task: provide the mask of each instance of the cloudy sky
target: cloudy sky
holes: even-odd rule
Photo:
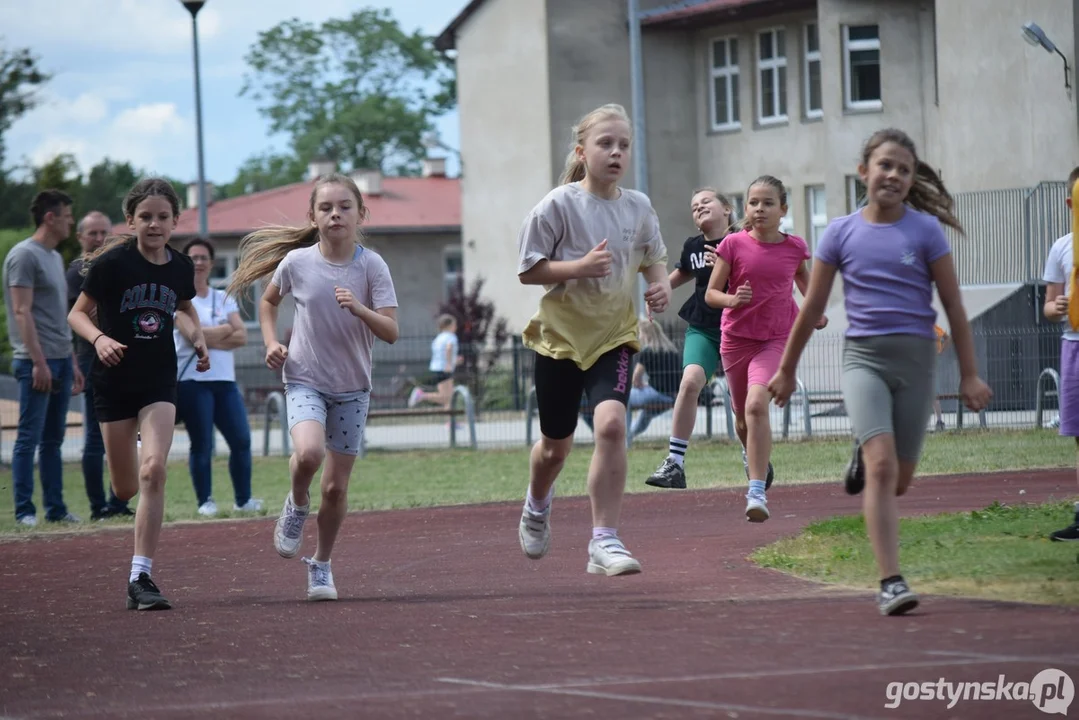
[[[158,174],[194,181],[197,171],[191,19],[179,0],[52,0],[47,15],[28,11],[24,2],[0,2],[0,44],[31,48],[39,58],[41,67],[55,76],[41,93],[42,103],[13,126],[6,138],[8,164],[40,163],[63,151],[73,153],[84,171],[106,157]],[[252,100],[238,95],[246,68],[243,57],[260,32],[294,16],[312,22],[346,16],[363,6],[390,6],[405,30],[435,35],[468,3],[464,0],[210,0],[198,15],[206,180],[220,184],[231,181],[239,164],[249,156],[286,146],[285,137],[268,135],[268,127]],[[458,132],[456,113],[440,118],[437,127],[443,142],[456,148]],[[451,157],[448,170],[456,173],[456,163]]]

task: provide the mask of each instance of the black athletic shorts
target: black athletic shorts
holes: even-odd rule
[[[129,391],[94,388],[94,408],[97,415],[98,422],[102,423],[137,418],[142,409],[152,404],[162,402],[176,404],[177,388],[175,384],[168,384],[153,388]]]
[[[572,360],[566,359],[556,360],[536,353],[534,377],[541,431],[544,436],[554,440],[559,440],[572,436],[576,428],[581,405],[582,392],[586,395],[590,406],[594,408],[603,401],[615,400],[627,406],[631,386],[634,352],[630,346],[624,345],[604,354],[587,370],[583,370]]]

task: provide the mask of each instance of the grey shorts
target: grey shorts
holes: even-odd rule
[[[934,394],[937,359],[935,340],[909,335],[887,335],[867,338],[847,338],[844,345],[843,360],[842,393],[855,436],[861,444],[878,435],[888,433],[894,436],[898,459],[917,462],[921,453]]]
[[[327,449],[343,455],[359,455],[370,403],[370,391],[366,390],[344,393],[324,393],[307,386],[296,384],[288,384],[285,389],[288,426],[290,431],[299,423],[314,420],[325,428]]]

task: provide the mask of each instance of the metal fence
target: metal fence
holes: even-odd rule
[[[1043,182],[1035,187],[958,193],[954,196],[956,216],[964,227],[965,237],[951,229],[947,229],[961,285],[971,285],[1036,282],[1041,278],[1049,249],[1055,239],[1071,231],[1071,219],[1066,207],[1067,187],[1065,182]]]
[[[425,382],[431,337],[406,337],[393,346],[381,346],[376,360],[372,409],[365,442],[368,449],[402,450],[423,448],[470,447],[523,447],[538,436],[539,426],[531,397],[533,356],[516,338],[495,354],[463,348],[464,353],[479,358],[479,372],[460,372],[455,380],[466,389],[454,398],[458,413],[455,425],[439,408],[428,408],[426,415],[407,408],[407,397],[414,384]],[[949,345],[939,359],[937,386],[945,427],[1030,428],[1053,423],[1056,416],[1056,373],[1059,368],[1061,327],[1044,324],[1024,327],[976,329],[975,341],[979,370],[995,392],[989,410],[977,415],[964,410],[957,398],[959,376],[954,347]],[[840,392],[843,337],[821,331],[809,342],[798,371],[800,388],[787,409],[771,409],[771,423],[775,439],[850,435],[850,427]],[[288,437],[283,428],[280,378],[264,367],[239,362],[238,376],[250,409],[254,454],[280,455],[288,452]],[[698,404],[695,437],[733,438],[733,428],[724,379],[717,378]],[[0,378],[1,401],[0,462],[10,463],[18,416],[17,392],[12,378]],[[82,449],[81,397],[73,400],[62,454],[67,461],[77,460]],[[671,412],[658,415],[634,441],[665,441],[671,431]],[[183,425],[177,428],[172,454],[173,459],[186,458],[188,442]],[[575,436],[579,443],[591,443],[591,431],[581,422]],[[673,324],[668,333],[680,350],[682,330]],[[270,398],[279,403],[267,421],[266,404]],[[216,438],[218,453],[228,452],[222,437]],[[925,420],[933,428],[934,417]]]

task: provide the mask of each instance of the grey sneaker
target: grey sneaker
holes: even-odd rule
[[[592,539],[589,544],[589,561],[587,567],[587,573],[613,576],[627,574],[636,574],[642,571],[641,565],[625,547],[621,539],[609,536],[598,539]]]
[[[686,480],[684,468],[680,466],[669,457],[666,457],[659,467],[650,477],[646,479],[645,484],[651,486],[669,489],[686,489]]]
[[[774,479],[774,468],[771,462],[769,461],[767,470],[765,490],[769,490]],[[748,460],[746,450],[743,446],[742,451],[742,457],[745,474],[748,481],[750,478]]]
[[[521,547],[526,556],[532,559],[540,559],[548,552],[551,538],[551,525],[550,521],[551,505],[547,507],[545,511],[538,513],[534,512],[529,509],[526,501],[519,524],[519,539]]]
[[[747,521],[759,523],[766,521],[770,517],[767,505],[766,496],[764,492],[756,491],[750,491],[747,495],[747,504],[745,512]]]
[[[292,503],[291,491],[286,497],[284,505],[275,527],[274,536],[274,546],[279,555],[286,558],[292,558],[298,553],[302,543],[303,535],[303,527],[309,513],[309,509],[299,509]]]
[[[916,608],[919,603],[918,597],[909,587],[904,580],[900,579],[888,583],[882,588],[878,596],[878,601],[880,613],[886,616],[903,614]]]
[[[329,560],[325,563],[319,563],[310,558],[302,558],[303,562],[308,566],[308,583],[307,598],[311,601],[331,601],[339,599],[334,583],[331,566]]]

